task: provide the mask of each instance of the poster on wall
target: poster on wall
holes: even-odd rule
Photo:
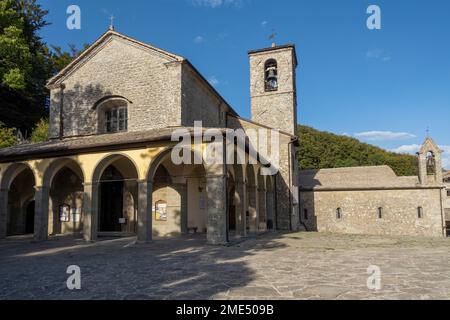
[[[159,201],[155,203],[155,220],[158,221],[167,221],[167,202],[163,201]]]
[[[72,220],[74,222],[81,222],[81,209],[79,208],[75,209],[73,209],[71,210]]]
[[[71,209],[69,205],[65,204],[64,204],[60,206],[59,210],[60,222],[70,222],[70,213]]]

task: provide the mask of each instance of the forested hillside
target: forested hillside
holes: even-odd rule
[[[332,133],[319,131],[307,126],[299,126],[300,138],[299,160],[301,169],[317,169],[346,167],[365,166],[388,165],[400,176],[413,175],[417,175],[418,167],[418,163],[416,157],[409,155],[396,154],[368,144],[363,143],[356,139],[350,137],[337,135]]]

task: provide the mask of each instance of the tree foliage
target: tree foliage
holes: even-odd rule
[[[0,121],[0,149],[3,148],[11,147],[17,144],[18,141],[14,133],[14,130],[9,128],[4,127],[4,126]]]
[[[49,123],[48,119],[44,118],[43,118],[36,124],[34,128],[30,139],[32,143],[44,142],[49,140]]]
[[[361,142],[356,139],[345,136],[341,136],[326,132],[319,131],[307,126],[299,126],[300,139],[299,158],[299,164],[301,169],[314,169],[333,168],[363,166],[369,166],[388,165],[400,176],[417,175],[418,167],[418,162],[416,157],[410,155],[406,155],[389,152],[377,147]]]
[[[45,87],[46,81],[50,77],[52,70],[48,49],[39,36],[38,31],[48,24],[44,18],[47,13],[35,0],[1,0],[0,5],[0,117],[6,126],[19,129],[24,133],[32,128],[37,121],[45,115],[47,111],[48,91]]]
[[[36,0],[0,0],[0,118],[3,122],[5,127],[18,129],[26,138],[40,119],[48,117],[49,97],[49,92],[46,86],[47,80],[62,69],[81,53],[75,46],[70,45],[67,53],[59,47],[54,46],[48,47],[39,36],[39,31],[49,23],[44,19],[48,12],[41,7]]]

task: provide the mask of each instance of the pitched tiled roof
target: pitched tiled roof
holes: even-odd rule
[[[25,144],[0,150],[0,163],[15,161],[26,159],[47,157],[80,153],[80,151],[105,150],[110,150],[119,147],[131,147],[139,145],[144,145],[149,142],[164,141],[171,140],[173,131],[177,129],[186,129],[190,132],[193,132],[193,128],[183,128],[175,127],[173,128],[155,129],[147,131],[109,134],[71,138],[60,140],[54,140],[47,142],[31,144]]]
[[[362,167],[344,168],[313,170],[308,170],[300,171],[299,180],[300,188],[304,190],[319,190],[336,189],[340,190],[351,189],[375,189],[398,188],[415,188],[420,186],[418,177],[414,176],[408,177],[398,177],[389,166],[375,166],[371,167]]]

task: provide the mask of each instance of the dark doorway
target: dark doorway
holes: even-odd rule
[[[35,201],[30,201],[26,208],[25,228],[25,233],[28,234],[33,234],[34,232],[35,212]]]
[[[99,228],[99,232],[122,232],[122,226],[119,219],[123,218],[123,197],[124,183],[122,175],[113,166],[109,166],[105,171],[102,177],[100,185],[100,193]]]

